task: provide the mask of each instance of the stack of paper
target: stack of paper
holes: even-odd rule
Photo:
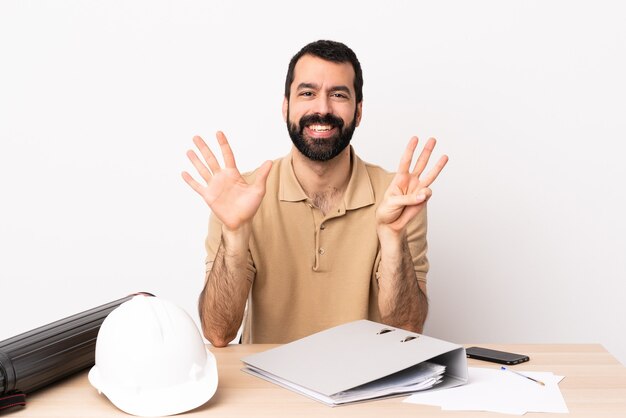
[[[519,373],[540,381],[546,385],[540,384],[510,371],[505,370],[469,367],[469,382],[465,385],[445,390],[415,394],[407,398],[404,402],[439,406],[444,410],[489,411],[518,415],[522,415],[528,412],[541,412],[564,413],[569,412],[558,386],[564,376],[557,376],[550,372],[519,371]]]
[[[444,366],[429,362],[424,362],[408,369],[349,390],[337,393],[330,397],[335,404],[345,403],[368,399],[383,397],[395,394],[409,393],[429,389],[441,382],[446,368]]]

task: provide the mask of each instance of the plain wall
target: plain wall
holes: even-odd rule
[[[364,159],[393,171],[410,136],[439,138],[436,154],[447,153],[451,161],[433,186],[434,195],[429,204],[430,312],[425,333],[460,343],[503,342],[600,343],[626,364],[625,318],[626,244],[624,143],[626,139],[626,41],[625,8],[619,1],[391,1],[246,2],[236,1],[1,1],[0,10],[0,340],[137,291],[149,291],[180,304],[197,320],[196,303],[203,281],[208,208],[180,178],[180,171],[194,169],[184,155],[196,133],[213,142],[218,128],[228,135],[243,172],[287,153],[291,149],[281,113],[284,78],[289,59],[304,44],[324,37],[345,42],[356,51],[364,68],[364,116],[352,142]]]

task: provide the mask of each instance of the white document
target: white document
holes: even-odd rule
[[[340,392],[330,397],[336,403],[343,403],[354,402],[366,399],[378,398],[395,394],[409,393],[429,389],[442,381],[446,367],[444,366],[429,362],[424,362],[407,369],[346,391]]]
[[[307,396],[331,406],[408,393],[432,388],[450,387],[463,384],[467,381],[467,364],[464,347],[444,341],[365,320],[361,320],[338,326],[272,349],[243,358],[246,372]]]
[[[286,380],[251,367],[246,368],[246,372],[289,389],[331,406],[339,405],[403,394],[430,389],[442,381],[445,367],[431,363],[427,363],[419,370],[413,368],[346,391],[329,396],[320,393],[292,383]]]
[[[477,368],[469,367],[469,380],[466,385],[442,391],[415,394],[407,398],[404,402],[440,406],[443,410],[488,411],[518,415],[522,415],[528,412],[541,412],[564,413],[569,412],[561,393],[558,384],[564,377],[547,372],[518,371],[522,374],[544,382],[544,386],[505,370],[486,368]]]

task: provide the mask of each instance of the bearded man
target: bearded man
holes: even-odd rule
[[[214,346],[224,346],[234,339],[243,322],[243,343],[285,343],[349,321],[366,319],[421,333],[428,310],[426,279],[428,268],[426,234],[426,204],[432,193],[430,187],[448,160],[443,155],[429,172],[424,172],[435,144],[434,138],[428,140],[411,169],[418,138],[411,138],[400,161],[397,173],[391,173],[361,160],[349,143],[362,118],[363,82],[361,66],[354,52],[344,44],[332,41],[317,41],[305,46],[290,60],[285,85],[285,94],[282,111],[293,146],[289,155],[271,162],[267,161],[250,174],[240,175],[227,139],[221,131],[216,134],[224,163],[222,168],[205,141],[196,136],[194,141],[204,161],[192,150],[186,154],[206,184],[201,184],[185,171],[182,178],[205,200],[211,210],[207,249],[205,285],[199,299],[199,311],[204,335]]]

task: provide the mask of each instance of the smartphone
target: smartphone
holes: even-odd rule
[[[470,347],[466,349],[466,354],[468,358],[476,359],[486,361],[502,364],[511,365],[517,364],[529,361],[529,357],[526,355],[507,352],[478,347]]]

